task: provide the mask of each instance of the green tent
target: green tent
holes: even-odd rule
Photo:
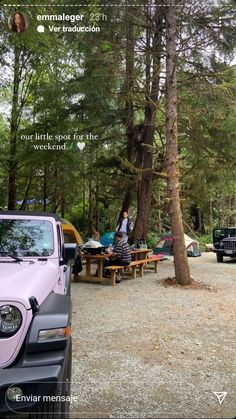
[[[173,241],[172,234],[171,232],[167,232],[162,235],[156,247],[153,252],[156,254],[162,253],[166,255],[172,255],[173,253]],[[188,236],[185,233],[184,237],[185,239],[185,243],[187,254],[188,256],[193,257],[201,256],[201,253],[199,249],[199,245],[197,241],[192,239]]]

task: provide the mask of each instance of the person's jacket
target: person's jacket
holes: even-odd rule
[[[132,221],[128,216],[127,221],[127,229],[126,233],[129,234],[133,229],[133,223]],[[124,219],[125,218],[121,217],[118,222],[117,231],[120,231],[122,224],[122,223]]]

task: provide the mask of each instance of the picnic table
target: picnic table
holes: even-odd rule
[[[136,261],[142,259],[147,259],[148,255],[148,253],[152,252],[152,249],[131,249],[131,252],[132,260]]]
[[[82,282],[99,283],[101,284],[105,282],[107,283],[109,279],[103,276],[103,262],[106,256],[107,255],[101,254],[90,255],[88,254],[84,254],[81,259],[85,261],[85,274],[79,275],[74,275],[74,282]],[[136,268],[140,269],[139,270],[140,276],[144,275],[143,274],[143,269],[146,261],[150,260],[147,255],[151,252],[151,249],[131,249],[131,254],[132,260],[130,265],[126,267],[116,267],[116,270],[120,269],[127,274],[129,273],[129,268],[133,268],[130,271],[133,275],[133,278],[136,278]],[[95,262],[97,268],[95,272],[96,273],[92,273],[92,264]],[[114,286],[114,275],[111,276],[111,281]],[[112,267],[107,269],[112,271]]]
[[[83,254],[85,255],[82,255],[82,259],[86,261],[85,270],[85,275],[78,275],[75,282],[79,281],[84,282],[94,282],[101,283],[108,280],[106,279],[108,278],[103,277],[103,262],[105,258],[105,255],[99,254],[91,255],[87,254]],[[92,263],[95,262],[97,266],[97,275],[93,274],[92,273]]]

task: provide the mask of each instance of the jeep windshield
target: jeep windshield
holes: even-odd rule
[[[53,239],[53,230],[51,222],[47,221],[31,220],[18,220],[0,219],[0,257],[11,255],[17,257],[34,257],[51,256],[54,250]]]
[[[213,232],[213,243],[220,241],[226,238],[235,237],[236,239],[236,228],[232,227],[230,228],[222,228],[214,229]]]

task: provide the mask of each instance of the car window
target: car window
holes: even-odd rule
[[[4,220],[0,220],[0,256],[4,256],[7,252],[17,256],[49,256],[54,252],[53,231],[52,223],[48,221],[30,220]]]
[[[213,233],[214,238],[221,238],[222,236],[223,234],[224,236],[224,230],[220,229],[216,229],[218,230],[214,230]]]

